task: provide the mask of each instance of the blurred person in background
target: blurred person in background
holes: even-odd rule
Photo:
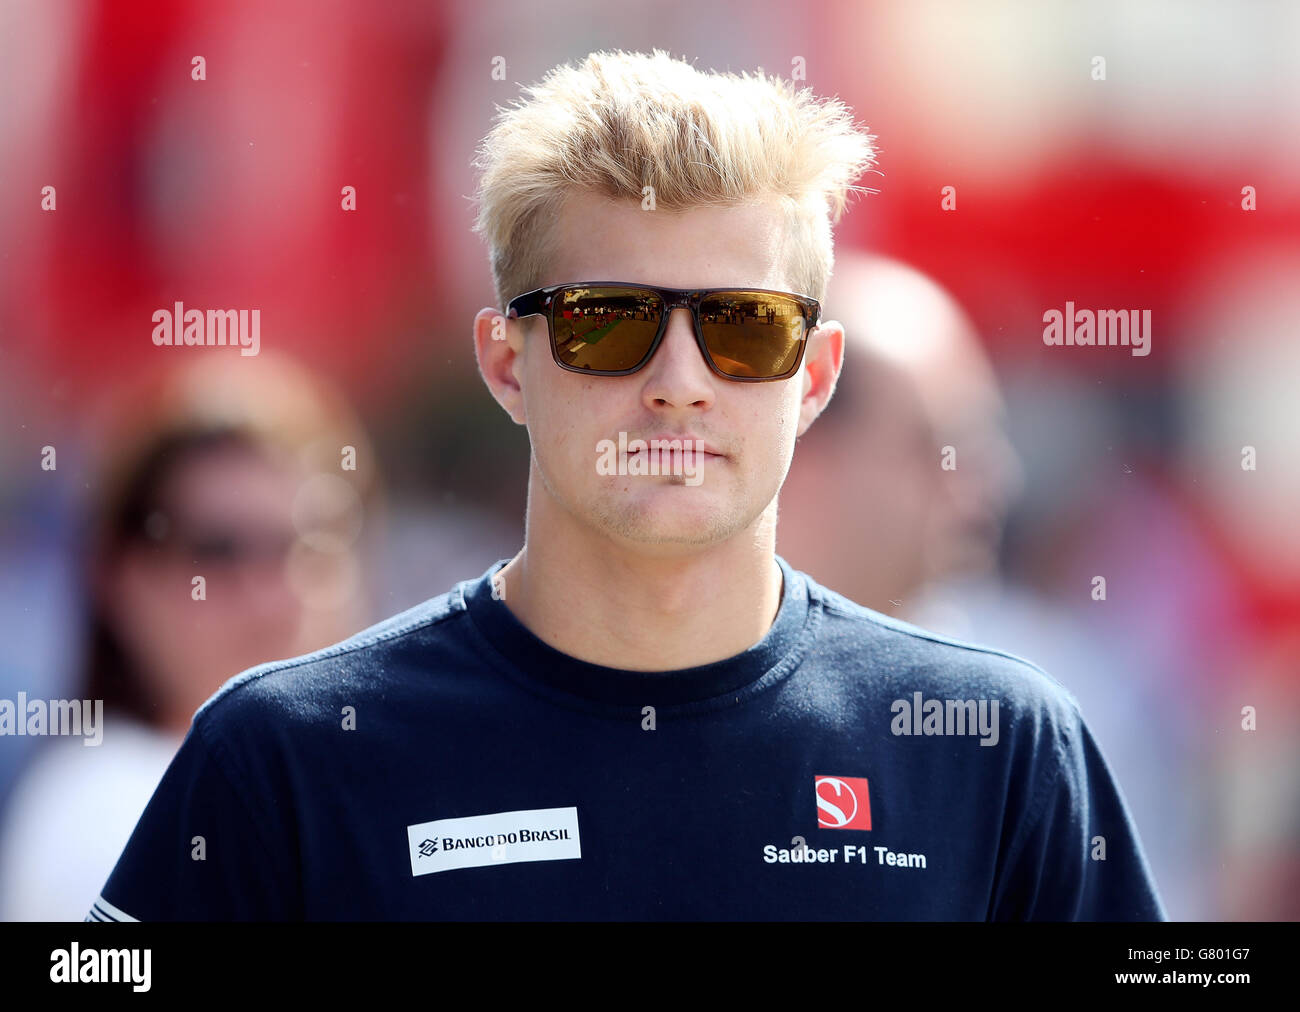
[[[920,592],[936,581],[994,573],[1005,515],[1023,480],[1020,465],[1002,427],[1003,405],[995,378],[972,323],[951,296],[920,272],[891,258],[847,252],[839,257],[828,290],[828,305],[846,320],[846,354],[836,393],[820,420],[803,438],[781,495],[780,548],[790,561],[853,600],[884,613],[906,617],[914,613]],[[952,448],[950,469],[943,468],[945,447]]]
[[[309,652],[352,633],[367,620],[362,522],[377,500],[374,458],[356,418],[336,393],[290,361],[265,355],[224,361],[208,356],[169,366],[124,392],[103,426],[102,476],[91,501],[85,573],[87,612],[83,698],[104,701],[102,742],[90,747],[78,736],[52,740],[41,748],[15,787],[0,824],[0,900],[4,920],[79,920],[115,862],[200,705],[233,675],[261,662]]]

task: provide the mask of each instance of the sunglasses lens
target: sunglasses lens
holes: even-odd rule
[[[776,378],[792,373],[798,360],[805,333],[805,320],[802,304],[786,296],[761,292],[737,291],[706,296],[701,303],[699,313],[702,335],[715,365],[726,375],[738,378]]]
[[[567,288],[556,295],[553,323],[556,354],[566,366],[594,373],[618,372],[634,368],[644,360],[654,341],[662,313],[662,302],[657,294],[642,288],[599,286]]]

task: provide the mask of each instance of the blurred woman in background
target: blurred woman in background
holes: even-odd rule
[[[257,358],[198,356],[126,390],[102,427],[102,480],[92,489],[85,574],[87,617],[83,698],[104,701],[103,743],[90,747],[80,738],[51,739],[41,747],[16,785],[0,824],[0,915],[5,920],[80,920],[112,868],[200,705],[231,677],[254,665],[315,650],[361,630],[370,618],[361,563],[363,523],[379,499],[372,451],[352,411],[336,393],[292,363],[265,353]]]

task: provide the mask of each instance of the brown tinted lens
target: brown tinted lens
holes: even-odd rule
[[[710,295],[702,300],[699,312],[701,331],[713,362],[726,375],[741,378],[770,378],[784,375],[792,371],[798,359],[805,328],[803,309],[797,301],[786,296],[760,292],[737,291]]]
[[[554,336],[556,351],[561,362],[568,366],[593,373],[622,371],[636,367],[646,356],[657,332],[662,311],[662,302],[656,293],[642,289],[625,287],[576,287],[564,290],[557,295],[554,307]]]

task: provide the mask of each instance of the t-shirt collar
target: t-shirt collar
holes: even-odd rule
[[[668,671],[635,671],[594,664],[572,657],[542,641],[517,619],[504,602],[492,596],[492,577],[510,561],[505,559],[495,562],[480,578],[460,584],[464,603],[475,630],[515,674],[559,692],[603,703],[668,706],[689,703],[737,692],[771,672],[794,651],[809,618],[809,591],[804,577],[777,554],[776,561],[783,574],[782,602],[772,626],[760,641],[743,652],[712,663]]]

